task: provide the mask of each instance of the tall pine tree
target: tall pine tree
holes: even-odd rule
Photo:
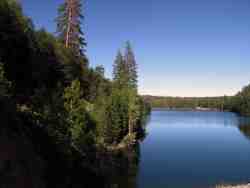
[[[66,48],[71,48],[71,49],[77,57],[78,56],[84,56],[84,53],[86,45],[84,35],[81,29],[81,24],[84,17],[83,18],[82,11],[82,5],[81,0],[66,0],[63,4],[59,6],[58,11],[58,16],[56,20],[57,22],[57,33],[59,38],[64,44]]]
[[[124,59],[120,50],[119,50],[116,57],[113,67],[113,78],[114,82],[118,88],[123,88],[128,86],[129,82],[129,70],[127,65]]]
[[[124,116],[119,116],[120,118],[113,118],[116,120],[112,124],[116,125],[120,130],[122,136],[125,136],[127,132],[130,136],[134,133],[139,115],[139,110],[137,94],[137,65],[135,59],[134,53],[131,46],[129,42],[126,42],[125,55],[123,56],[119,50],[113,67],[113,74],[114,86],[113,92],[125,97],[119,98],[121,100],[117,100],[117,104],[114,108],[114,112],[119,114],[126,115]],[[125,121],[126,126],[121,122]],[[112,96],[112,100],[113,99],[116,95]]]
[[[124,60],[127,68],[128,69],[129,81],[129,86],[136,90],[137,90],[138,85],[137,80],[138,80],[137,69],[137,64],[136,62],[134,53],[130,44],[130,42],[127,42],[126,44]]]

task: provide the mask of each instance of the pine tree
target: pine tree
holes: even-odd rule
[[[116,57],[113,67],[113,79],[115,83],[118,88],[123,88],[128,86],[129,82],[129,70],[127,65],[124,59],[120,50],[119,50]]]
[[[84,56],[84,52],[86,45],[85,38],[84,40],[84,35],[81,29],[81,22],[84,17],[83,16],[81,12],[82,10],[82,5],[81,0],[66,0],[63,4],[59,6],[58,11],[58,16],[56,20],[57,22],[57,31],[59,38],[64,44],[66,48],[71,48],[75,55],[80,56]]]
[[[121,72],[121,66],[123,62],[123,58],[122,54],[120,50],[118,50],[116,58],[113,65],[113,80],[115,81],[119,80]]]
[[[74,80],[71,85],[65,89],[64,96],[64,105],[66,110],[68,114],[67,120],[69,125],[70,125],[70,129],[73,141],[78,142],[79,139],[82,134],[87,132],[88,128],[88,118],[86,109],[88,105],[88,104],[85,100],[81,99],[81,92],[80,83],[78,80]]]
[[[105,70],[103,66],[101,65],[95,67],[95,72],[99,75],[104,78]]]
[[[137,69],[137,64],[136,62],[134,53],[130,44],[130,42],[127,42],[126,45],[125,54],[124,59],[128,70],[129,78],[129,86],[133,87],[132,88],[137,90],[138,85],[137,80],[138,80]]]

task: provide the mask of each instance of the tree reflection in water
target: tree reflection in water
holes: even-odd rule
[[[102,153],[101,156],[102,160],[99,160],[99,166],[97,170],[100,176],[104,178],[105,185],[102,187],[107,188],[136,188],[137,184],[136,179],[137,179],[138,167],[140,159],[140,147],[139,143],[134,146],[129,148],[114,152],[110,153]]]
[[[147,118],[143,120],[141,130],[136,130],[137,134],[137,138],[139,141],[134,145],[121,150],[117,151],[108,152],[106,151],[99,153],[99,158],[97,155],[97,161],[99,161],[98,166],[96,170],[100,176],[102,176],[105,182],[103,187],[106,188],[136,188],[137,186],[137,177],[139,168],[140,156],[140,142],[144,140],[147,136],[146,129],[147,124],[150,120],[150,116],[147,116]]]
[[[248,139],[250,140],[250,118],[244,118],[240,120],[238,128],[243,135]]]

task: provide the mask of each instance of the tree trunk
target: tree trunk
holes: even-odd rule
[[[71,28],[72,14],[72,5],[71,0],[68,0],[68,10],[69,8],[68,12],[69,10],[68,14],[68,18],[67,29],[66,38],[65,45],[67,49],[69,46],[69,37]]]
[[[130,136],[133,132],[133,121],[130,115],[129,119],[129,123],[128,121],[129,125],[128,126],[129,130],[129,134]]]

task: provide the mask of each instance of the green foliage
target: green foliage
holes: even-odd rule
[[[122,51],[118,51],[113,67],[113,79],[116,86],[116,87],[120,88],[129,87],[137,91],[137,81],[138,77],[137,72],[137,65],[135,59],[134,53],[131,46],[129,42],[127,42],[126,45],[125,51],[125,55],[123,56],[121,52]]]
[[[106,125],[102,130],[102,133],[109,139],[105,139],[110,143],[119,143],[127,136],[138,132],[138,130],[142,130],[142,120],[146,114],[144,107],[144,102],[137,94],[137,66],[132,49],[128,41],[125,51],[124,57],[119,50],[113,66],[113,85],[110,99],[105,102],[106,108],[105,107],[106,114],[101,116],[104,117]]]
[[[39,89],[37,90],[32,98],[32,103],[27,111],[32,114],[32,119],[33,123],[39,127],[41,127],[46,130],[49,136],[58,147],[61,148],[60,150],[66,153],[70,151],[64,151],[64,148],[69,148],[66,146],[70,145],[70,134],[69,125],[67,121],[66,122],[67,112],[64,107],[64,102],[62,96],[62,89],[59,85],[54,91],[50,91],[50,92],[45,88]]]
[[[7,128],[7,129],[10,128],[15,129],[19,128],[18,122],[19,123],[17,116],[15,103],[11,100],[12,94],[13,96],[11,89],[11,82],[10,82],[6,79],[5,74],[4,68],[2,63],[0,61],[0,113],[1,111],[0,120],[1,123],[0,130],[2,133],[2,129]]]
[[[128,67],[123,57],[121,52],[119,51],[118,51],[113,67],[113,82],[114,80],[115,87],[120,88],[128,87],[129,81],[129,72]]]
[[[95,72],[101,76],[102,77],[104,77],[105,70],[103,66],[101,65],[97,66],[96,65]]]
[[[144,100],[151,104],[152,107],[161,107],[177,109],[195,109],[199,107],[212,109],[217,110],[226,111],[230,111],[238,113],[245,116],[250,116],[250,85],[244,87],[238,94],[234,96],[212,97],[191,98],[191,97],[187,98],[175,97],[162,97],[148,96],[144,96]]]
[[[10,82],[6,79],[5,74],[4,68],[2,63],[0,61],[0,97],[6,97],[10,96],[11,82]]]
[[[32,68],[30,61],[29,62],[30,56],[30,51],[32,48],[32,41],[28,38],[33,36],[31,31],[33,26],[30,21],[30,20],[22,16],[22,11],[20,7],[17,3],[13,1],[1,0],[0,5],[0,57],[5,66],[6,76],[13,84],[15,91],[23,92],[28,93],[29,89],[31,85],[31,71],[28,71]]]
[[[241,92],[240,92],[234,97],[232,101],[233,105],[233,109],[232,110],[241,114],[245,116],[250,116],[250,85],[249,85],[245,87],[244,87]]]
[[[135,133],[139,133],[139,131],[145,131],[142,126],[143,126],[144,120],[148,113],[145,103],[141,97],[137,96],[136,91],[129,88],[117,89],[113,87],[110,97],[103,97],[99,98],[97,103],[95,105],[95,118],[97,121],[97,132],[100,140],[104,143],[111,144],[115,144],[119,143],[129,134]]]
[[[19,5],[6,0],[2,0],[0,6],[0,57],[4,65],[6,73],[6,77],[12,82],[14,95],[18,96],[20,97],[16,99],[20,102],[28,102],[28,98],[32,96],[37,89],[45,87],[51,89],[55,87],[59,81],[63,81],[64,74],[62,71],[67,58],[61,54],[67,54],[52,35],[47,33],[45,30],[35,31],[31,20],[22,15],[22,11]]]
[[[126,91],[124,90],[113,89],[109,106],[108,105],[108,110],[109,116],[110,118],[108,123],[112,125],[113,136],[114,138],[114,142],[119,143],[122,139],[122,138],[128,134],[128,96],[126,95]]]
[[[14,0],[0,0],[0,7],[0,106],[4,121],[20,129],[32,139],[36,149],[49,163],[49,170],[53,166],[50,180],[54,181],[53,173],[60,173],[60,177],[67,177],[63,184],[69,184],[67,170],[74,171],[74,165],[82,169],[78,164],[88,163],[87,159],[95,160],[95,147],[97,143],[106,144],[117,144],[126,138],[129,132],[136,132],[141,126],[141,120],[146,114],[144,101],[137,95],[136,66],[132,49],[128,47],[125,57],[119,54],[115,66],[115,77],[114,81],[104,78],[104,67],[89,68],[87,58],[82,54],[86,45],[80,29],[81,9],[80,1],[73,0],[76,25],[73,25],[68,48],[60,41],[65,39],[65,34],[68,24],[66,7],[69,4],[63,4],[59,11],[58,25],[59,39],[44,30],[35,30],[31,20],[23,15],[20,5]],[[51,187],[61,181],[59,177]],[[135,75],[130,74],[132,68]]]
[[[122,139],[127,133],[128,129],[128,116],[127,118],[128,112],[127,113],[128,108],[127,99],[123,92],[119,90],[113,90],[111,95],[110,97],[100,98],[99,99],[95,106],[95,110],[96,112],[95,116],[97,120],[98,124],[98,129],[97,129],[99,137],[101,137],[100,139],[105,143],[111,144],[114,143],[119,143]]]
[[[87,100],[93,103],[97,100],[98,97],[108,96],[110,94],[111,86],[111,82],[108,80],[104,78],[104,68],[99,66],[94,69],[90,69],[87,75],[87,78],[88,82],[87,87],[85,87],[87,91],[84,95]]]
[[[106,96],[101,96],[103,97],[98,97],[94,104],[94,107],[93,116],[96,121],[96,130],[97,142],[102,143],[100,144],[108,143],[112,143],[112,131],[111,124],[108,123],[108,116],[107,114],[108,106],[110,98]]]
[[[57,31],[60,41],[62,41],[66,48],[70,48],[75,55],[78,56],[84,56],[84,52],[86,44],[84,37],[84,35],[81,29],[81,21],[83,18],[82,11],[82,7],[81,0],[66,0],[63,4],[59,6],[58,11],[58,16],[56,20],[57,22]]]
[[[138,126],[138,121],[140,117],[140,108],[139,97],[137,97],[137,91],[135,89],[131,89],[127,91],[128,95],[128,116],[129,120],[128,124],[129,128],[129,134],[132,134],[136,129],[137,124]]]
[[[34,33],[36,42],[35,44],[33,53],[31,61],[34,66],[32,67],[32,71],[33,87],[38,88],[46,87],[48,89],[52,89],[56,87],[59,81],[63,83],[63,78],[64,80],[65,76],[63,72],[64,66],[66,60],[60,58],[61,52],[61,46],[60,46],[52,35],[48,33],[43,29]]]
[[[137,90],[138,85],[137,81],[138,77],[137,72],[137,64],[136,62],[134,53],[131,46],[130,42],[127,42],[126,45],[125,54],[124,58],[126,66],[127,66],[129,78],[129,86],[134,89]]]
[[[219,110],[222,110],[226,108],[226,105],[228,105],[227,101],[231,98],[226,96],[222,97],[175,97],[164,97],[148,96],[144,96],[144,99],[149,102],[152,106],[153,107],[163,107],[167,108],[180,109],[180,108],[185,109],[195,109],[200,107],[203,108],[207,108]]]
[[[64,105],[68,115],[67,120],[68,123],[70,127],[70,131],[72,138],[73,142],[79,142],[81,136],[87,135],[93,127],[88,127],[91,126],[90,122],[90,118],[87,110],[91,110],[90,104],[81,97],[81,88],[80,83],[78,80],[74,80],[71,85],[71,86],[67,87],[64,92]]]

